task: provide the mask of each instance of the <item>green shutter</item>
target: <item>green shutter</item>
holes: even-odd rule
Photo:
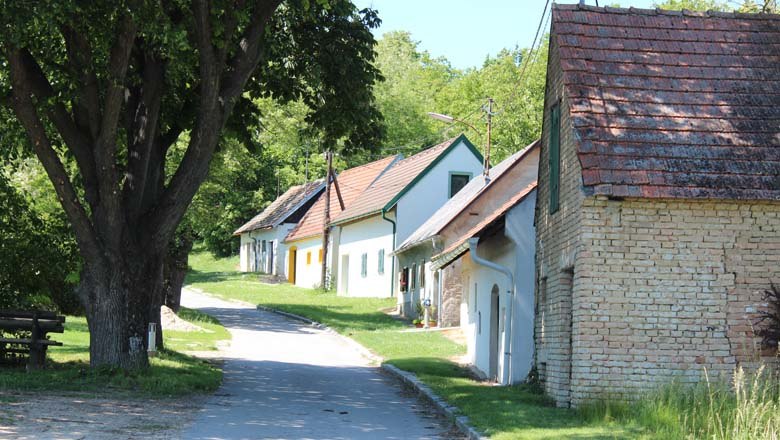
[[[557,103],[550,109],[550,129],[549,152],[549,186],[550,204],[549,208],[550,214],[556,213],[559,208],[560,176],[560,108]]]
[[[378,252],[378,273],[380,274],[384,274],[384,249],[380,249]]]
[[[363,253],[361,257],[361,276],[366,278],[367,274],[367,254]]]

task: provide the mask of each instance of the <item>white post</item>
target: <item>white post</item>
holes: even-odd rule
[[[148,338],[148,347],[147,351],[149,356],[156,356],[156,323],[149,323]]]

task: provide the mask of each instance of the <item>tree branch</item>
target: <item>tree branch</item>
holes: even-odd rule
[[[57,129],[69,150],[73,153],[81,172],[87,201],[93,208],[98,205],[97,180],[96,169],[89,137],[80,130],[74,122],[64,105],[60,101],[52,102],[47,102],[54,97],[54,90],[40,66],[28,50],[19,48],[19,67],[24,72],[29,89],[35,96],[39,103],[45,103],[46,113]]]
[[[226,73],[226,87],[219,89],[222,66],[215,66],[215,56],[211,42],[212,34],[209,11],[210,6],[208,0],[193,0],[193,10],[195,21],[194,35],[198,45],[201,77],[200,88],[201,92],[198,115],[185,156],[167,187],[156,204],[145,217],[144,223],[149,229],[150,241],[145,246],[165,246],[176,228],[200,185],[206,178],[211,160],[218,141],[219,133],[224,126],[237,98],[251,74],[258,64],[262,54],[262,40],[266,24],[282,0],[268,0],[257,6],[253,12],[249,25],[241,38],[231,63],[233,70]]]
[[[65,44],[69,67],[73,76],[78,79],[80,85],[78,99],[74,100],[73,111],[76,122],[82,129],[87,129],[93,142],[100,135],[100,94],[98,81],[93,68],[91,45],[85,37],[68,26],[62,26],[61,31]]]
[[[120,223],[124,221],[121,208],[121,194],[119,190],[119,175],[116,165],[117,141],[116,137],[125,89],[125,78],[136,34],[136,27],[130,15],[126,13],[119,21],[116,40],[113,45],[109,56],[108,71],[108,79],[100,127],[100,133],[96,141],[94,156],[97,169],[100,176],[99,182],[100,204],[94,213],[100,220],[97,224],[97,228],[102,230],[102,235],[111,249],[118,249],[121,236],[118,232],[121,228]]]
[[[145,51],[141,56],[142,60],[142,84],[137,105],[128,110],[131,119],[129,133],[130,138],[128,144],[128,172],[124,190],[127,216],[134,221],[140,215],[153,148],[157,136],[158,124],[163,93],[163,83],[165,74],[164,63],[153,54]]]
[[[53,148],[35,108],[31,95],[33,93],[28,80],[24,66],[24,57],[19,49],[10,48],[7,55],[11,73],[12,93],[12,107],[17,117],[25,129],[35,152],[53,184],[62,206],[72,225],[82,255],[94,261],[100,261],[103,257],[99,240],[86,212],[79,200],[76,192],[61,161]]]
[[[236,52],[229,62],[229,67],[222,82],[223,86],[220,92],[223,102],[230,106],[224,114],[229,114],[236,99],[243,89],[251,74],[255,70],[263,55],[263,47],[262,43],[266,25],[273,13],[281,3],[281,0],[267,0],[258,5],[252,15],[250,22],[240,40]]]

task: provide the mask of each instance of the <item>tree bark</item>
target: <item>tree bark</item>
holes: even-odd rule
[[[181,296],[181,292],[188,268],[188,256],[193,246],[193,240],[190,233],[184,233],[175,238],[170,247],[165,260],[164,275],[165,305],[178,313],[180,308]]]
[[[86,261],[78,291],[86,312],[90,335],[90,363],[92,367],[108,366],[126,369],[136,369],[148,367],[147,349],[148,345],[147,336],[150,321],[157,324],[157,348],[162,349],[162,332],[160,326],[160,307],[163,301],[162,282],[163,256],[140,252],[127,252],[128,258],[120,258],[122,264],[111,266],[98,262]]]

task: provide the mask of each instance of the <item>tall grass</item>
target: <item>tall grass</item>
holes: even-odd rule
[[[584,405],[579,411],[587,419],[593,422],[617,422],[635,424],[643,427],[656,438],[688,440],[697,439],[728,440],[780,440],[780,383],[776,374],[770,373],[762,366],[752,373],[739,367],[734,371],[731,380],[712,380],[706,372],[702,381],[694,386],[687,386],[676,383],[669,384],[637,401],[630,403],[607,399]]]

